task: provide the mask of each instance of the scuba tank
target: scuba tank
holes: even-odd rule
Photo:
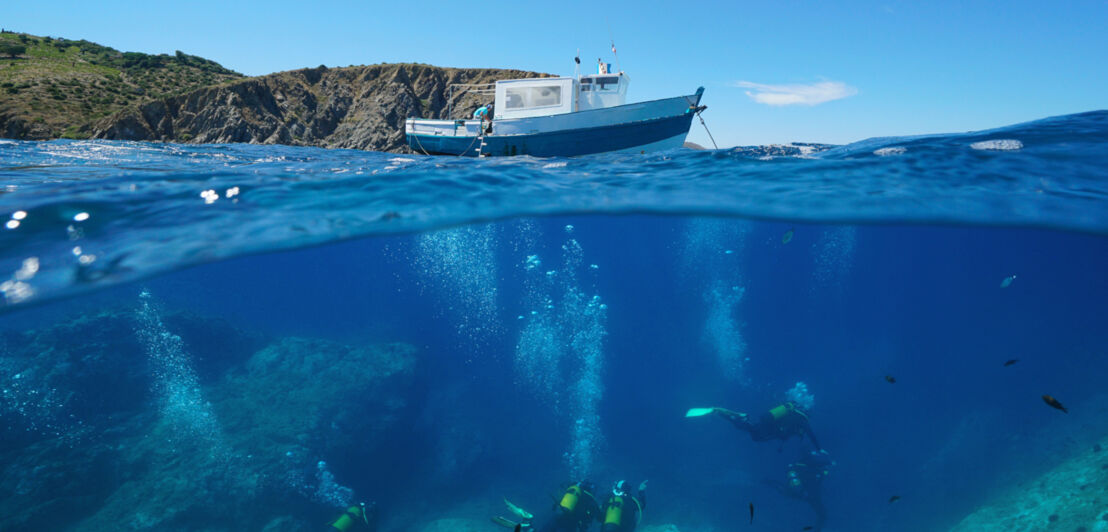
[[[345,532],[354,529],[360,523],[368,526],[368,520],[364,508],[364,502],[360,505],[350,506],[342,515],[330,524],[331,527],[339,531]]]
[[[619,496],[613,496],[607,501],[604,523],[605,526],[610,525],[620,526],[622,522],[623,504],[624,504],[623,497]]]
[[[590,481],[584,481],[575,483],[567,488],[557,507],[561,508],[568,513],[576,512],[583,496],[587,498],[592,502],[584,510],[590,513],[595,511],[596,499],[590,491],[595,487]]]
[[[574,512],[582,494],[582,490],[579,484],[574,484],[567,489],[559,503],[559,506],[567,512]]]
[[[795,406],[790,401],[773,408],[769,411],[772,416],[774,420],[779,420],[790,412],[795,410]]]

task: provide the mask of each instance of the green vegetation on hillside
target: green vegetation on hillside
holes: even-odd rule
[[[90,122],[146,100],[177,94],[244,77],[210,60],[177,51],[175,55],[123,52],[83,40],[79,41],[8,32],[0,33],[0,137],[28,139],[86,138]]]

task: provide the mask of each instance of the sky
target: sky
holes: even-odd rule
[[[395,62],[417,62],[441,66],[514,68],[572,76],[574,55],[580,48],[583,66],[591,70],[600,57],[621,67],[631,79],[629,102],[689,94],[704,85],[705,122],[720,147],[801,141],[842,144],[873,137],[958,132],[993,128],[1051,116],[1108,108],[1108,1],[906,2],[897,1],[659,2],[614,0],[605,2],[325,2],[219,2],[200,0],[188,2],[69,1],[0,3],[0,27],[14,31],[92,41],[124,51],[171,54],[177,50],[207,58],[249,76],[326,64],[330,67]],[[710,146],[704,127],[695,122],[688,140]],[[612,40],[618,50],[618,62],[610,50]]]

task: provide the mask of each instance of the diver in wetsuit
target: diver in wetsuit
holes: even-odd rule
[[[712,408],[713,412],[730,421],[739,429],[748,432],[753,440],[759,442],[777,439],[783,442],[795,436],[802,438],[806,435],[817,450],[821,448],[810,426],[807,413],[799,406],[790,400],[762,414],[757,421],[752,421],[747,414],[720,408]]]
[[[619,480],[613,487],[612,492],[605,504],[601,518],[602,525],[601,532],[633,532],[641,520],[646,504],[646,490],[647,480],[639,484],[636,496],[632,495],[624,480]]]
[[[363,502],[349,507],[345,512],[336,519],[330,523],[328,530],[343,532],[377,532],[378,516],[376,503],[372,502],[368,504]]]
[[[788,466],[785,483],[769,481],[769,483],[786,496],[806,502],[813,508],[817,519],[811,529],[817,532],[821,530],[826,520],[826,509],[823,503],[821,486],[823,481],[829,474],[830,468],[836,464],[825,450],[818,450],[809,452]]]

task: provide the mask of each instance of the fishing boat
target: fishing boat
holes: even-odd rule
[[[630,80],[625,72],[609,73],[610,66],[600,62],[597,74],[556,77],[499,80],[486,89],[495,98],[491,112],[484,117],[472,119],[406,119],[405,130],[408,145],[417,153],[432,155],[474,156],[478,157],[528,155],[539,157],[572,156],[610,152],[644,153],[681,147],[690,129],[692,119],[707,107],[700,105],[703,87],[688,95],[627,104],[626,97]]]

